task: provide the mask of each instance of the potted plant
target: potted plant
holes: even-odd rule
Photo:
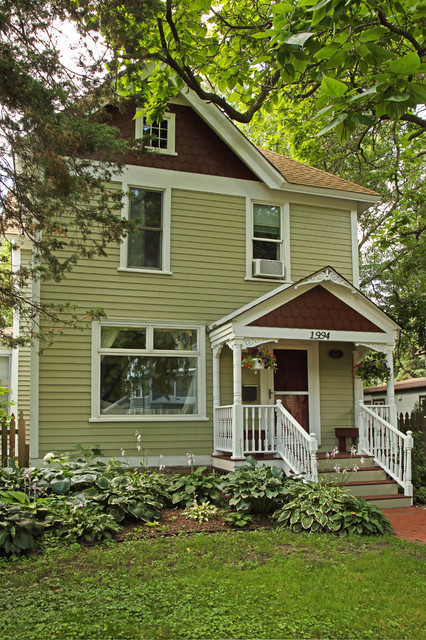
[[[263,369],[270,370],[276,370],[277,366],[275,357],[272,352],[264,348],[260,347],[255,347],[247,353],[243,355],[242,363],[242,367],[250,369],[255,371]]]
[[[390,370],[386,362],[385,354],[381,353],[368,353],[360,363],[354,365],[352,369],[352,374],[357,377],[363,380],[365,386],[370,387],[383,382],[387,382],[390,376]]]

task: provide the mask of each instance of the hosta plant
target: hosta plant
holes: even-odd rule
[[[189,519],[196,520],[200,523],[207,521],[216,517],[221,511],[215,505],[211,505],[209,501],[198,504],[196,500],[194,500],[192,506],[186,508],[182,513]]]
[[[0,501],[0,550],[7,554],[20,554],[36,547],[36,538],[40,536],[43,530],[43,525],[36,520],[35,514],[28,510],[28,508],[18,503],[13,504]]]
[[[222,479],[221,490],[229,499],[229,504],[237,510],[253,513],[268,513],[276,509],[288,499],[290,485],[298,481],[286,477],[282,469],[275,467],[269,467],[265,465],[258,465],[252,457],[247,457],[247,464],[237,468]]]
[[[135,518],[144,521],[152,521],[158,518],[159,512],[163,506],[163,502],[159,498],[159,490],[152,487],[147,487],[139,486],[140,481],[137,473],[133,474],[118,475],[110,479],[106,476],[101,476],[97,478],[92,487],[90,487],[75,496],[88,501],[93,501],[103,506],[105,511],[113,516],[117,522],[121,522],[126,518]]]
[[[310,482],[293,487],[293,499],[276,511],[274,515],[280,525],[290,528],[293,532],[309,531],[316,532],[328,532],[340,535],[356,534],[365,535],[378,535],[393,531],[391,524],[377,507],[369,504],[363,499],[354,497],[344,488],[334,485],[323,485],[319,483]]]
[[[205,473],[207,467],[198,467],[188,474],[177,474],[172,477],[170,483],[169,488],[172,504],[187,507],[191,506],[195,499],[198,504],[208,501],[215,504],[220,504],[221,497],[219,488],[221,481],[219,476],[213,473]]]
[[[227,513],[224,517],[224,521],[232,527],[235,528],[242,528],[253,522],[253,518],[250,514],[236,511],[232,511]]]
[[[72,541],[76,539],[80,539],[91,542],[105,539],[109,539],[116,533],[121,532],[121,527],[112,515],[105,513],[100,506],[95,503],[86,503],[75,500],[56,500],[56,504],[52,502],[50,508],[47,509],[46,521],[55,532],[57,537]]]

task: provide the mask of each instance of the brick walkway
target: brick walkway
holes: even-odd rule
[[[426,545],[426,506],[420,507],[411,507],[388,509],[382,509],[383,514],[391,521],[395,534],[399,537],[406,540],[419,542]]]

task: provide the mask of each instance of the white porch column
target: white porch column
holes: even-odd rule
[[[390,370],[390,376],[387,383],[387,403],[389,406],[389,421],[392,426],[397,427],[397,415],[395,395],[394,382],[393,357],[393,351],[391,348],[386,350],[386,363]]]
[[[361,418],[361,413],[360,404],[364,402],[364,387],[362,379],[354,376],[353,382],[354,388],[354,414],[355,426],[359,431],[358,454],[362,454],[366,446],[366,435],[363,430],[363,422]],[[368,349],[362,346],[357,346],[353,351],[353,363],[354,365],[359,363],[368,351]]]
[[[214,450],[213,455],[217,455],[219,453],[217,447],[218,426],[217,415],[217,409],[220,405],[220,356],[222,348],[222,345],[214,348],[213,351],[213,414],[214,436]]]
[[[232,459],[244,459],[243,425],[242,387],[242,371],[241,367],[242,353],[242,341],[238,340],[234,340],[228,344],[233,352],[233,401],[232,424]]]

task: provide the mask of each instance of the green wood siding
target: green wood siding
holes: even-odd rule
[[[321,414],[322,451],[331,451],[337,444],[334,429],[340,427],[354,427],[354,409],[353,380],[351,372],[352,366],[352,353],[353,345],[349,343],[319,343],[320,398]],[[332,349],[340,349],[343,353],[343,357],[339,359],[330,358],[328,353]]]
[[[326,266],[330,265],[351,282],[353,277],[352,264],[351,219],[350,210],[340,210],[318,206],[312,206],[297,204],[290,204],[291,272],[293,281],[297,281]]]
[[[79,304],[83,316],[85,308],[104,307],[108,318],[177,322],[199,322],[206,325],[276,287],[276,281],[245,281],[246,257],[246,199],[239,196],[213,194],[174,189],[172,193],[171,237],[171,275],[119,271],[119,245],[110,246],[107,259],[99,258],[81,262],[59,285],[53,282],[42,283],[42,302],[69,302]],[[206,392],[207,420],[89,422],[91,407],[91,327],[83,326],[82,332],[68,329],[40,356],[40,391],[39,412],[40,456],[51,450],[71,450],[77,444],[99,444],[104,454],[110,456],[118,455],[123,447],[129,456],[137,456],[135,430],[140,432],[148,455],[184,455],[189,451],[199,454],[210,454],[213,449],[212,404],[212,358],[209,342],[206,336]],[[328,264],[335,266],[348,278],[351,274],[350,233],[350,212],[298,206],[292,207],[292,242],[293,280]],[[221,404],[232,403],[232,356],[226,347],[222,352]],[[324,246],[313,254],[310,243],[318,243],[318,238],[324,238]],[[341,229],[342,239],[334,242],[335,224]],[[330,397],[324,387],[326,407],[333,403]],[[344,228],[349,236],[343,240]],[[334,258],[341,253],[338,264]]]

